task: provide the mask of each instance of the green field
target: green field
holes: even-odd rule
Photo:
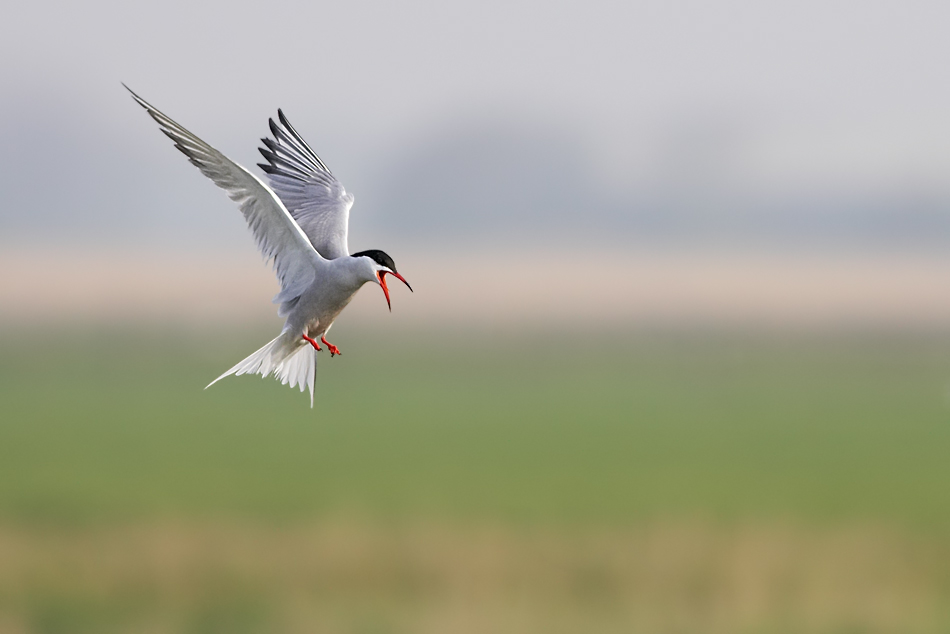
[[[6,332],[0,347],[0,632],[147,631],[327,631],[354,632],[474,631],[769,631],[946,631],[950,618],[950,408],[950,337],[939,335],[762,335],[612,332],[568,342],[555,335],[501,335],[406,332],[372,340],[342,327],[334,331],[344,357],[321,356],[315,409],[300,392],[254,377],[230,378],[204,392],[204,385],[269,338],[269,333],[154,332]],[[176,574],[156,563],[169,542]],[[736,579],[771,590],[743,594]]]
[[[772,516],[814,519],[867,518],[946,527],[950,514],[950,340],[927,338],[776,339],[655,335],[606,336],[580,345],[551,337],[463,340],[449,336],[403,333],[389,341],[344,337],[342,359],[321,355],[316,408],[309,409],[307,396],[260,377],[232,377],[204,392],[202,387],[268,336],[148,335],[85,333],[53,341],[49,334],[7,337],[0,348],[0,515],[12,519],[84,520],[162,514],[236,514],[272,519],[312,516],[341,511],[383,515],[603,523],[682,514],[720,519]]]

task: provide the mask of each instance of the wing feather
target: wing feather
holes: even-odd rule
[[[265,259],[272,260],[281,289],[274,302],[290,301],[299,296],[315,279],[316,269],[322,259],[308,237],[274,191],[248,170],[231,160],[145,101],[126,86],[133,97],[159,125],[162,132],[172,140],[177,148],[206,176],[225,191],[239,206]]]
[[[258,164],[267,175],[271,186],[289,212],[309,238],[314,248],[325,258],[332,259],[349,255],[347,240],[349,211],[353,203],[353,197],[333,175],[324,163],[296,131],[282,111],[278,110],[278,122],[269,119],[269,128],[274,138],[265,138],[261,140],[265,146],[259,150],[268,163]]]
[[[315,162],[318,167],[327,172],[331,171],[326,165],[312,149],[290,123],[280,108],[278,110],[278,117],[281,123],[290,134],[295,144],[299,146],[306,155]]]

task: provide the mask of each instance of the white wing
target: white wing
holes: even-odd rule
[[[323,162],[295,130],[282,112],[278,110],[279,123],[269,120],[270,129],[276,140],[265,138],[261,141],[268,147],[259,149],[268,163],[258,164],[267,174],[271,185],[285,206],[309,238],[313,246],[324,258],[333,259],[349,255],[347,240],[349,211],[354,200]]]
[[[228,196],[238,204],[255,238],[259,249],[267,260],[273,259],[275,270],[282,290],[274,299],[275,303],[289,301],[300,295],[315,279],[317,261],[322,259],[304,233],[274,192],[256,176],[215,149],[150,105],[126,86],[133,97],[160,125],[161,129],[202,173],[227,192]]]

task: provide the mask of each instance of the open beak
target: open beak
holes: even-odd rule
[[[391,305],[389,291],[385,277],[387,273],[392,275],[404,283],[412,293],[412,288],[402,275],[396,272],[384,271],[380,271],[377,273],[382,290],[383,289],[390,312],[391,312]]]

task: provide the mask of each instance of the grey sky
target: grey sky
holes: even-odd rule
[[[465,2],[347,2],[334,3],[242,2],[29,2],[6,6],[0,28],[0,133],[7,232],[37,223],[22,207],[46,199],[65,215],[74,191],[83,195],[76,208],[104,222],[126,218],[128,231],[190,221],[196,230],[230,205],[192,172],[119,87],[121,79],[186,126],[245,165],[257,162],[256,139],[266,133],[266,120],[280,105],[356,196],[354,222],[368,232],[392,193],[426,191],[428,175],[399,169],[406,154],[417,172],[442,160],[435,149],[498,122],[486,138],[523,127],[541,131],[538,147],[575,147],[578,156],[557,166],[576,165],[578,187],[563,198],[595,194],[598,209],[678,192],[684,200],[791,199],[801,195],[851,198],[904,195],[942,204],[950,190],[950,43],[946,35],[950,6],[943,2]],[[379,184],[389,167],[417,183],[390,190]],[[135,223],[136,212],[164,219]],[[208,216],[186,215],[208,204]],[[136,203],[136,194],[152,189],[149,199]],[[544,204],[541,194],[519,204]],[[449,195],[432,208],[453,204]],[[221,230],[236,237],[240,226]]]

